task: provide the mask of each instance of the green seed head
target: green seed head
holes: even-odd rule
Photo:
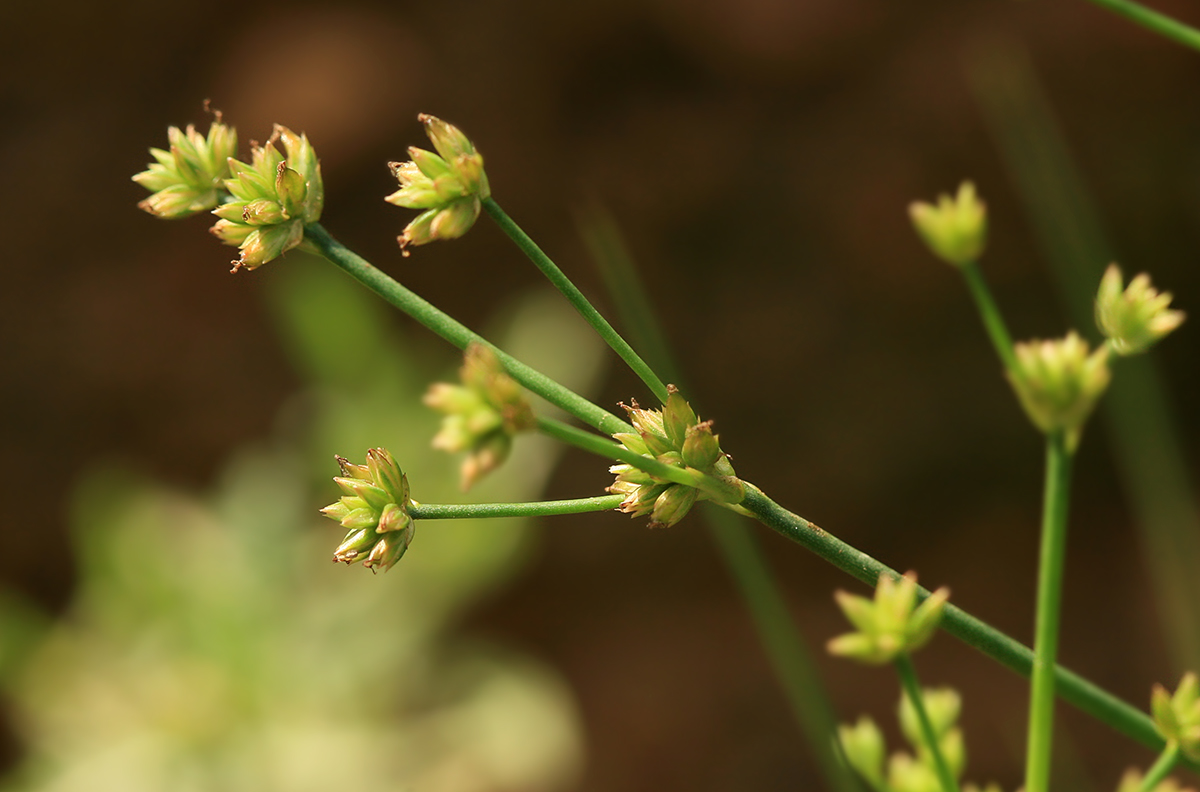
[[[223,125],[219,111],[214,117],[207,136],[200,135],[191,124],[183,132],[177,127],[169,127],[168,134],[170,144],[168,150],[154,148],[150,150],[155,162],[148,165],[148,169],[132,177],[133,181],[152,191],[152,195],[138,204],[140,208],[161,218],[172,219],[185,217],[211,209],[218,204],[218,192],[228,174],[228,159],[236,155],[237,141],[235,128]]]
[[[852,658],[868,664],[889,663],[902,653],[911,653],[922,647],[932,636],[940,620],[949,591],[943,587],[934,592],[919,604],[916,577],[912,572],[897,580],[881,574],[873,600],[841,591],[835,592],[837,603],[856,630],[830,640],[827,647],[831,654]]]
[[[1185,317],[1184,312],[1167,309],[1173,297],[1169,292],[1158,292],[1151,285],[1149,276],[1144,273],[1137,275],[1125,289],[1120,268],[1114,262],[1107,270],[1101,281],[1095,304],[1095,316],[1098,327],[1110,343],[1114,351],[1121,355],[1133,355],[1144,351],[1181,325]]]
[[[956,266],[961,266],[978,260],[986,245],[987,227],[986,205],[978,199],[974,185],[969,181],[963,183],[954,198],[945,194],[939,195],[936,206],[922,202],[915,202],[909,206],[909,214],[915,229],[932,252],[938,257]]]
[[[1066,432],[1068,449],[1073,450],[1077,445],[1084,425],[1112,377],[1108,364],[1108,347],[1102,347],[1090,353],[1086,342],[1072,330],[1065,338],[1021,343],[1015,346],[1016,366],[1007,375],[1022,405],[1032,422],[1044,433]]]
[[[407,479],[387,449],[375,448],[368,451],[366,465],[355,464],[340,456],[336,457],[342,475],[333,479],[345,495],[336,502],[320,510],[323,515],[340,523],[348,532],[334,554],[334,561],[350,564],[361,561],[373,571],[389,569],[400,559],[410,544],[415,533],[415,524],[407,510],[411,503]]]

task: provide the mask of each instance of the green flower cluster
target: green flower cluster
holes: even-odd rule
[[[831,639],[826,647],[831,654],[855,659],[868,664],[889,663],[902,653],[910,654],[928,642],[936,630],[949,595],[948,588],[941,587],[918,605],[918,590],[916,576],[911,572],[897,580],[885,575],[880,576],[873,600],[841,591],[835,592],[836,601],[845,615],[857,630]]]
[[[1120,268],[1115,263],[1110,265],[1102,279],[1095,302],[1095,318],[1098,326],[1116,352],[1121,355],[1139,354],[1181,325],[1185,317],[1184,312],[1167,309],[1173,298],[1169,292],[1160,293],[1152,287],[1149,276],[1144,273],[1137,275],[1125,289]]]
[[[480,214],[482,201],[490,197],[490,187],[483,166],[483,157],[476,150],[472,142],[456,127],[428,114],[418,115],[437,153],[414,147],[408,149],[412,161],[388,163],[401,188],[384,200],[403,208],[423,210],[404,230],[398,238],[404,256],[408,255],[408,247],[426,244],[441,239],[453,239],[463,236],[472,226]]]
[[[219,203],[219,191],[229,172],[229,161],[237,153],[237,137],[234,128],[222,124],[220,113],[216,113],[206,138],[198,133],[192,124],[183,131],[173,126],[168,129],[169,150],[151,148],[150,152],[156,162],[149,165],[147,170],[132,176],[133,181],[152,191],[153,195],[138,203],[139,208],[164,219],[178,219],[211,209]]]
[[[411,502],[407,478],[386,449],[374,448],[367,451],[367,465],[353,464],[341,456],[336,456],[342,475],[333,479],[345,494],[336,502],[320,510],[323,515],[338,522],[349,531],[335,552],[333,561],[351,564],[362,560],[367,568],[389,570],[403,556],[414,536],[415,525],[407,510]]]
[[[697,500],[709,500],[725,503],[739,503],[745,496],[744,485],[738,480],[728,457],[720,448],[718,436],[713,434],[711,421],[702,422],[674,386],[668,386],[668,399],[662,410],[641,409],[635,401],[632,407],[623,404],[637,432],[615,434],[614,438],[629,450],[673,466],[705,474],[708,486],[702,489],[661,479],[629,464],[616,464],[609,469],[617,478],[607,491],[626,496],[619,509],[634,516],[650,515],[652,527],[674,525],[685,516]]]
[[[534,413],[520,386],[504,371],[492,349],[484,344],[473,343],[468,346],[460,372],[462,384],[434,383],[424,397],[424,404],[445,414],[440,431],[433,439],[433,447],[451,452],[468,451],[461,469],[462,490],[467,490],[482,476],[499,466],[509,455],[515,434],[532,429],[537,425]]]
[[[910,219],[919,235],[934,254],[945,261],[959,267],[977,261],[982,254],[986,243],[987,229],[986,205],[978,199],[974,185],[970,182],[963,182],[954,198],[944,194],[938,196],[937,206],[923,202],[913,202],[909,208]]]
[[[1156,728],[1165,739],[1177,743],[1183,754],[1194,761],[1200,761],[1200,680],[1195,673],[1190,672],[1184,675],[1174,694],[1169,694],[1163,686],[1157,684],[1152,691],[1151,710]]]
[[[306,136],[296,134],[285,127],[276,124],[272,138],[264,145],[255,147],[249,164],[230,158],[229,163],[231,178],[224,180],[225,187],[234,199],[213,211],[220,218],[210,231],[227,244],[239,247],[241,255],[234,263],[233,271],[244,269],[252,270],[298,246],[303,241],[304,225],[318,221],[323,208],[323,183],[318,160]],[[282,142],[286,156],[276,148],[276,142]]]
[[[1015,345],[1016,368],[1006,373],[1029,419],[1044,433],[1066,432],[1068,449],[1073,450],[1078,444],[1083,426],[1110,382],[1111,374],[1108,364],[1108,347],[1102,347],[1089,354],[1088,343],[1072,330],[1062,339],[1032,341]]]
[[[877,792],[945,792],[940,784],[931,747],[927,743],[912,702],[905,696],[901,699],[898,715],[902,733],[914,749],[916,754],[898,751],[887,757],[884,735],[871,718],[863,715],[855,725],[841,725],[838,729],[838,739],[848,763]],[[922,690],[922,700],[936,738],[939,750],[954,778],[961,778],[966,762],[965,744],[961,730],[956,726],[961,709],[961,697],[952,688]]]

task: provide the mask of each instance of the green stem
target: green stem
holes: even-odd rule
[[[1152,792],[1158,785],[1171,771],[1179,760],[1180,748],[1178,741],[1170,740],[1154,764],[1142,779],[1138,792]]]
[[[704,473],[667,464],[650,457],[639,454],[612,440],[547,417],[539,416],[537,420],[539,432],[600,456],[632,465],[658,478],[676,483],[703,489]]]
[[[494,350],[507,372],[520,384],[579,419],[607,434],[633,430],[629,424],[538,371],[515,359],[378,269],[333,238],[321,225],[315,223],[305,227],[305,238],[320,254],[391,304],[458,348],[464,349],[472,342],[484,344]]]
[[[481,202],[486,212],[564,296],[580,314],[643,382],[664,405],[669,395],[666,387],[654,372],[588,300],[562,271],[537,245],[501,208],[491,197]]]
[[[959,792],[958,784],[942,753],[939,741],[924,705],[923,696],[910,655],[905,652],[897,656],[894,661],[903,688],[916,713],[927,746],[934,761],[935,768],[940,781],[942,792]]]
[[[778,505],[755,486],[747,484],[747,495],[741,505],[751,512],[763,524],[812,551],[833,565],[873,588],[882,573],[899,580],[900,573],[826,532],[814,524]],[[1070,704],[1128,737],[1155,750],[1161,750],[1165,743],[1146,714],[1065,668],[1056,667],[1057,694]],[[1018,674],[1029,677],[1033,666],[1033,653],[1029,648],[952,604],[947,602],[941,623],[942,629]],[[1183,759],[1192,770],[1200,770],[1200,764]],[[922,599],[930,594],[927,589],[920,588]]]
[[[968,262],[960,267],[988,335],[1006,370],[1013,373],[1017,370],[1013,342],[1001,313],[977,265],[973,262]]]
[[[1094,3],[1128,19],[1141,26],[1174,41],[1196,50],[1200,50],[1200,31],[1130,0],[1090,0]]]
[[[619,495],[609,495],[588,498],[517,503],[451,504],[412,504],[407,511],[414,520],[424,520],[551,516],[613,510],[619,507],[623,497]]]
[[[1058,431],[1047,436],[1047,455],[1038,582],[1034,652],[1032,672],[1025,788],[1027,792],[1048,792],[1051,766],[1055,688],[1055,673],[1066,549],[1066,536],[1071,464],[1065,433]]]

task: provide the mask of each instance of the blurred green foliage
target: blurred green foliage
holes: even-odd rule
[[[570,693],[554,672],[508,648],[473,639],[454,627],[457,615],[518,572],[530,546],[530,524],[514,520],[440,522],[419,524],[413,547],[398,567],[380,578],[328,562],[341,533],[315,510],[332,496],[333,452],[359,456],[370,445],[388,446],[409,473],[415,497],[429,502],[463,499],[454,489],[456,461],[428,448],[438,418],[420,405],[420,395],[435,374],[453,372],[460,358],[424,339],[404,341],[371,296],[322,263],[294,255],[270,280],[271,304],[289,355],[308,385],[282,410],[273,438],[234,453],[209,494],[195,495],[118,470],[97,470],[80,483],[73,497],[73,530],[81,582],[64,616],[53,621],[10,596],[0,602],[0,680],[29,756],[0,790],[303,792],[309,790],[552,790],[571,786],[582,764],[581,733]],[[584,391],[598,374],[600,351],[569,310],[537,294],[509,311],[510,320],[498,336],[512,352]],[[522,438],[507,465],[471,495],[485,501],[501,490],[509,500],[536,497],[553,465],[556,452],[539,438]]]

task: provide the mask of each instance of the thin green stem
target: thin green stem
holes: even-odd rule
[[[1048,435],[1036,613],[1034,655],[1032,671],[1025,785],[1026,792],[1048,792],[1051,766],[1055,688],[1055,675],[1065,561],[1071,458],[1065,434],[1060,431]]]
[[[1012,372],[1017,371],[1013,342],[1001,313],[976,263],[968,262],[960,267],[987,333],[1006,370]]]
[[[639,454],[612,440],[547,417],[539,416],[537,420],[538,431],[546,435],[600,456],[632,465],[658,478],[676,483],[703,489],[704,474],[664,463],[650,457]]]
[[[1152,792],[1158,785],[1171,771],[1179,760],[1180,754],[1180,747],[1178,742],[1170,740],[1152,767],[1148,770],[1141,783],[1138,792]]]
[[[942,792],[959,792],[959,786],[944,757],[937,735],[934,730],[925,707],[922,693],[910,655],[905,652],[895,658],[894,665],[900,678],[902,686],[917,715],[925,742],[930,751],[940,783]]]
[[[455,504],[412,504],[407,511],[414,520],[422,520],[552,516],[612,510],[618,508],[623,498],[620,494],[587,498],[516,503]]]
[[[818,555],[830,563],[869,586],[874,587],[882,573],[899,580],[900,573],[777,504],[756,487],[747,484],[747,495],[741,505],[753,513],[760,522]],[[1072,705],[1128,737],[1155,750],[1161,750],[1165,743],[1146,714],[1070,671],[1058,666],[1055,671],[1058,695]],[[1033,653],[1029,648],[952,604],[946,603],[941,623],[942,629],[1022,676],[1029,677],[1033,666]],[[1200,764],[1184,759],[1190,768],[1200,771]],[[929,590],[920,588],[921,598],[928,597]]]
[[[464,349],[472,342],[484,344],[493,349],[508,373],[520,384],[584,422],[608,434],[632,430],[629,424],[538,371],[515,359],[378,269],[333,238],[321,225],[315,223],[305,227],[305,239],[320,254],[391,304],[458,348]]]
[[[1200,51],[1200,31],[1158,12],[1149,9],[1130,0],[1090,0],[1095,4],[1105,8],[1126,18],[1143,27],[1190,48]]]
[[[537,245],[501,208],[491,197],[482,202],[486,212],[564,296],[580,314],[643,382],[663,404],[667,401],[668,393],[665,385],[653,371],[601,314],[597,310],[562,271]]]

